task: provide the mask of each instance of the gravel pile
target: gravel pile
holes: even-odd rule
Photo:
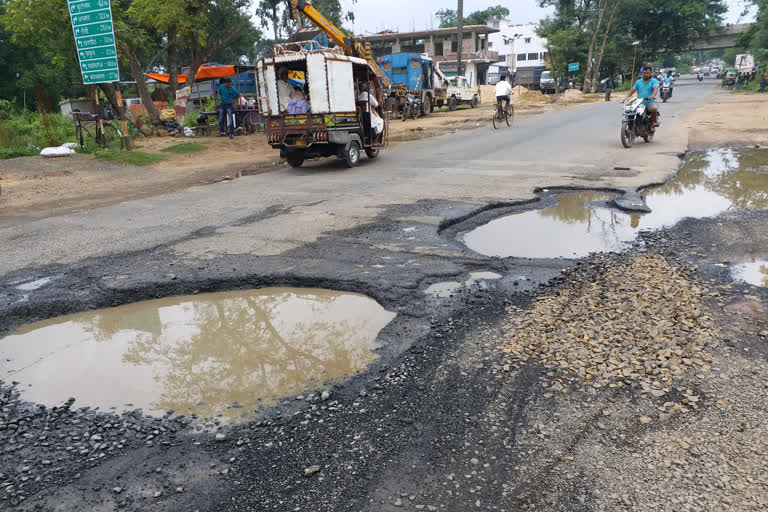
[[[74,398],[59,407],[45,407],[24,402],[15,388],[0,386],[0,511],[18,505],[47,487],[56,487],[80,478],[80,474],[111,458],[136,449],[153,450],[164,450],[176,443],[176,434],[190,422],[182,417],[149,418],[137,412],[128,412],[118,416],[86,408],[74,409]]]
[[[568,392],[568,380],[586,380],[595,388],[607,387],[640,386],[644,392],[658,398],[669,392],[675,381],[688,371],[698,373],[710,370],[711,358],[705,350],[717,346],[713,321],[703,308],[703,299],[709,294],[704,288],[688,280],[681,269],[658,255],[642,255],[629,259],[607,259],[593,264],[595,272],[576,271],[570,275],[571,285],[554,295],[539,298],[525,311],[510,307],[508,329],[510,338],[503,348],[510,366],[519,367],[531,358],[570,377],[552,384],[552,391]]]

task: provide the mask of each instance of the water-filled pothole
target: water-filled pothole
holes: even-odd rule
[[[507,215],[491,221],[465,234],[463,240],[470,249],[487,256],[543,258],[579,258],[593,252],[612,252],[621,250],[636,238],[640,229],[656,229],[673,226],[685,217],[701,218],[715,216],[730,209],[768,209],[768,174],[763,173],[768,166],[768,149],[719,149],[689,155],[678,175],[666,184],[646,190],[643,194],[651,212],[647,214],[620,212],[589,203],[611,199],[613,194],[593,192],[564,193],[555,196],[559,204],[550,208]]]
[[[431,285],[424,290],[424,294],[439,298],[445,298],[450,297],[460,290],[469,288],[478,283],[484,287],[484,281],[501,279],[503,275],[488,271],[475,271],[470,273],[469,279],[459,282],[455,281],[439,282]]]
[[[180,414],[213,417],[220,414],[233,419],[251,415],[256,407],[274,404],[277,399],[320,387],[324,382],[341,380],[364,369],[376,358],[374,342],[379,332],[396,316],[373,300],[361,295],[324,290],[271,288],[158,299],[112,308],[60,317],[27,325],[0,341],[0,379],[19,382],[23,399],[52,406],[75,396],[78,405],[123,410],[142,408],[147,414],[160,415],[171,409]]]
[[[731,273],[734,279],[748,283],[757,286],[768,287],[768,260],[764,261],[756,261],[736,264],[731,267]]]

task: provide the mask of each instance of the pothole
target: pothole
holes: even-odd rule
[[[423,292],[427,295],[438,298],[445,298],[449,297],[463,289],[467,289],[478,283],[484,287],[484,281],[501,279],[502,275],[494,272],[486,271],[475,271],[470,273],[470,277],[466,280],[459,282],[452,281],[435,283],[426,288]]]
[[[731,209],[768,209],[768,175],[760,172],[768,163],[768,149],[719,149],[710,151],[690,154],[677,176],[666,184],[647,189],[643,194],[651,212],[646,214],[617,212],[597,203],[612,199],[614,195],[601,192],[586,192],[564,193],[556,195],[557,205],[544,209],[511,214],[493,220],[465,234],[462,241],[473,251],[488,256],[542,258],[580,258],[594,252],[617,252],[627,247],[643,229],[653,230],[672,226],[687,217],[699,218],[712,217]]]
[[[734,279],[756,286],[768,287],[768,260],[764,260],[762,261],[756,261],[737,264],[731,266],[731,274]]]
[[[0,341],[0,378],[6,382],[17,381],[23,399],[49,406],[56,406],[74,396],[78,405],[123,411],[140,408],[149,415],[163,415],[167,410],[207,418],[219,415],[231,419],[250,417],[256,407],[273,405],[281,397],[290,396],[355,375],[376,359],[375,340],[379,332],[396,316],[373,300],[361,295],[326,290],[270,288],[158,299],[112,308],[65,316],[27,325]]]

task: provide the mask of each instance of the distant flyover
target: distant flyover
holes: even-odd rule
[[[693,51],[729,48],[735,47],[740,36],[748,30],[751,24],[734,24],[726,26],[722,32],[713,35],[707,39],[701,39],[695,42],[689,49]]]

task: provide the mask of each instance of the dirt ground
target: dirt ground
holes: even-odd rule
[[[168,193],[196,185],[216,182],[241,175],[266,172],[284,167],[277,151],[267,145],[263,133],[231,139],[214,137],[197,137],[195,141],[205,144],[207,149],[203,152],[183,155],[169,154],[165,161],[149,166],[140,167],[98,160],[90,155],[76,155],[67,158],[49,159],[26,157],[0,161],[0,227],[58,214],[85,210],[119,202]],[[735,143],[766,144],[768,112],[768,105],[761,96],[720,94],[715,102],[695,112],[690,119],[690,145],[698,147]],[[389,143],[395,145],[479,127],[488,122],[492,114],[492,106],[484,105],[476,109],[462,108],[453,112],[442,110],[425,117],[405,122],[394,120],[389,127]],[[547,102],[528,100],[532,92],[525,92],[522,98],[515,98],[517,120],[547,112],[571,108],[601,100],[603,95],[586,95],[576,98],[563,97]],[[136,140],[139,151],[158,153],[166,147],[191,140],[183,138],[164,137]]]
[[[723,92],[714,96],[714,102],[698,110],[689,118],[689,145],[691,149],[697,149],[727,144],[752,145],[768,145],[768,102],[766,96],[755,94],[732,94]]]

